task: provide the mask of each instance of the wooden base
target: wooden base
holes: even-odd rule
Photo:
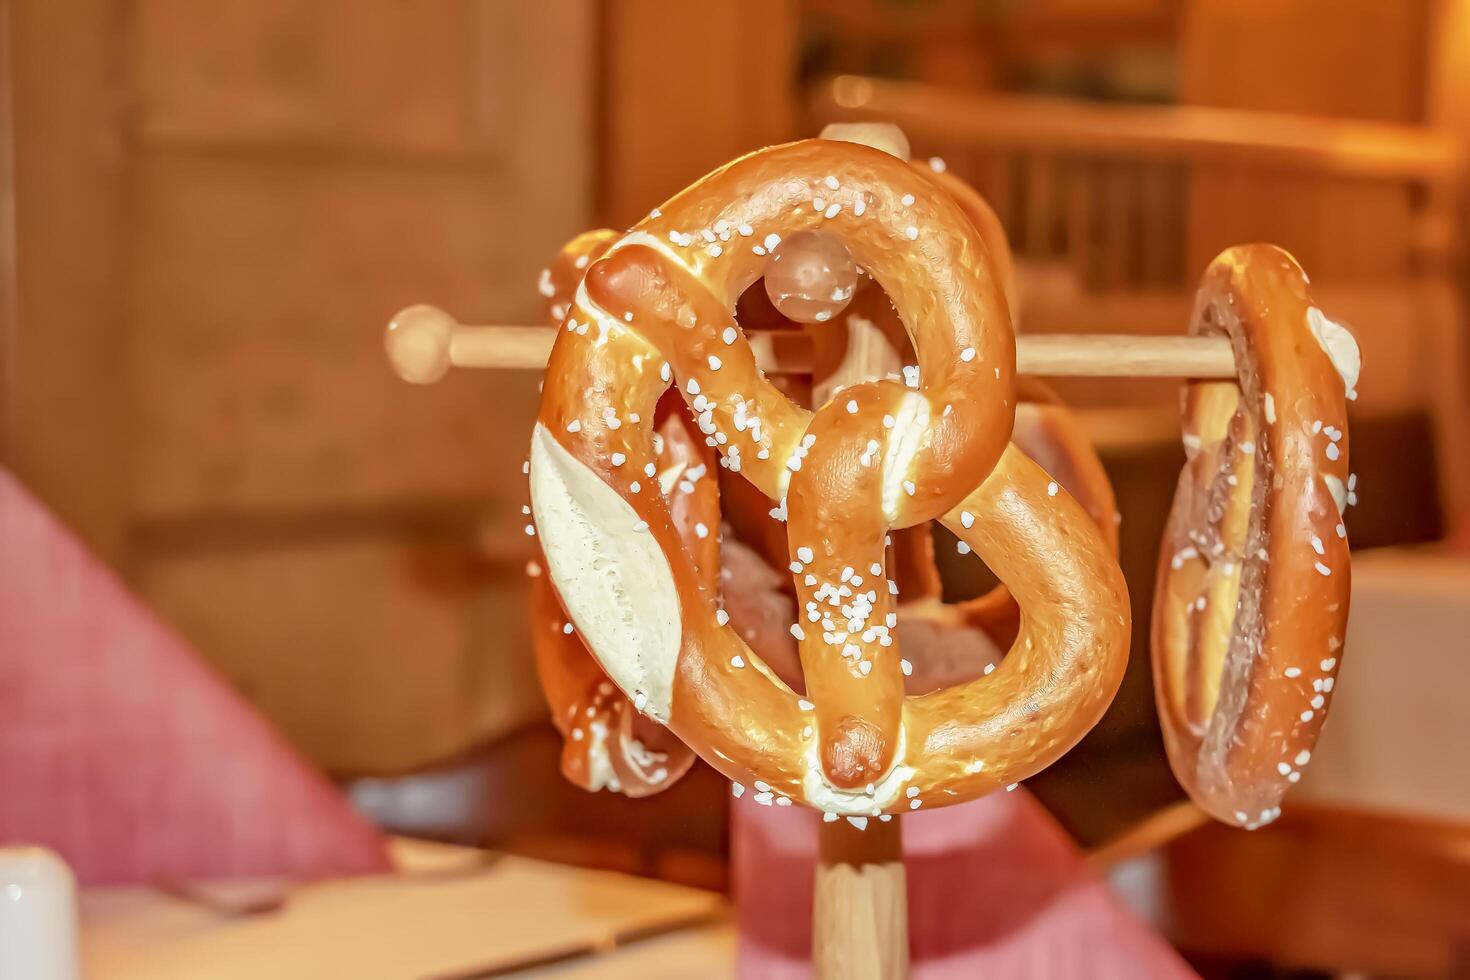
[[[899,980],[908,976],[907,907],[899,816],[885,823],[871,816],[864,830],[857,829],[844,819],[820,824],[819,859],[816,873],[813,918],[813,970],[817,980]]]

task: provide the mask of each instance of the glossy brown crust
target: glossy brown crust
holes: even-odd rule
[[[619,237],[619,233],[611,229],[595,229],[580,233],[563,246],[549,267],[542,271],[537,286],[549,321],[554,327],[560,325],[566,317],[578,287],[591,263],[602,256]]]
[[[1011,440],[1021,451],[1035,461],[1075,497],[1102,532],[1115,555],[1118,549],[1120,519],[1113,488],[1101,460],[1077,418],[1055,392],[1043,382],[1030,377],[1018,379],[1019,406]]]
[[[1076,419],[1050,387],[1036,378],[1016,377],[1018,401],[1011,440],[1057,479],[1085,508],[1106,537],[1115,556],[1118,548],[1118,514],[1112,486],[1097,454]],[[940,623],[975,627],[1006,646],[1015,638],[1019,625],[1019,608],[1004,586],[956,606],[937,608],[943,585],[934,561],[933,540],[927,525],[893,530],[894,560],[893,578],[898,582],[904,606],[923,608],[923,615]],[[927,164],[911,163],[912,168],[954,199],[984,241],[998,281],[1002,283],[1012,319],[1016,317],[1018,293],[1013,256],[1001,222],[989,204],[969,185],[949,172],[935,172]],[[846,312],[846,317],[858,317],[872,324],[907,361],[913,353],[901,319],[881,289],[861,289]],[[811,337],[818,374],[839,369],[847,350],[847,332],[828,325],[803,325]]]
[[[1016,378],[1018,401],[1011,439],[1027,455],[1038,462],[1083,505],[1106,537],[1115,556],[1118,548],[1118,515],[1113,489],[1101,462],[1075,417],[1050,387],[1035,378]],[[980,597],[953,606],[938,607],[943,585],[934,561],[932,538],[928,526],[921,525],[892,531],[895,566],[892,575],[899,585],[903,603],[938,623],[978,628],[998,643],[1009,646],[1019,630],[1019,608],[1003,584]],[[1016,318],[1018,295],[1013,256],[1001,222],[989,204],[969,185],[949,172],[935,172],[927,164],[911,163],[912,168],[954,199],[984,241],[998,282],[1002,283],[1011,317]],[[913,353],[901,319],[880,289],[862,289],[846,313],[872,323],[907,360]],[[805,325],[804,329],[812,337],[817,372],[838,370],[846,355],[847,333],[827,325]]]
[[[906,675],[905,689],[911,696],[981,676],[985,668],[998,662],[1020,631],[1020,610],[1009,590],[1000,585],[982,597],[955,604],[942,603],[943,583],[936,564],[934,540],[928,523],[891,531],[887,573],[899,585],[898,631],[913,672]],[[1075,417],[1048,385],[1034,378],[1017,377],[1018,404],[1011,442],[1034,460],[1081,503],[1103,533],[1114,556],[1118,551],[1118,516],[1113,491],[1104,467]],[[752,486],[735,476],[724,481],[723,517],[737,528],[738,539],[754,546],[770,566],[785,569],[786,529],[767,516],[768,503]],[[842,319],[832,323],[806,327],[816,341],[829,340],[823,376],[844,367],[848,333],[841,325],[855,316],[873,325],[908,362],[914,357],[900,318],[879,289],[861,292]],[[801,678],[792,637],[762,629],[746,639],[783,678]]]
[[[1019,293],[1013,256],[1005,230],[997,214],[973,187],[949,171],[935,171],[927,164],[911,164],[954,198],[979,233],[991,254],[996,277],[1001,284],[1007,300],[1013,323],[1019,319]]]
[[[1119,540],[1119,517],[1112,485],[1098,455],[1077,420],[1049,387],[1032,378],[1017,378],[1019,398],[1011,443],[1055,479],[1086,511],[1104,537],[1111,553],[1117,556]],[[978,628],[994,641],[1008,647],[1016,638],[1020,619],[1019,607],[1004,584],[977,598],[941,606],[942,582],[935,563],[933,541],[927,525],[892,532],[901,601],[900,613],[916,613],[939,624]]]
[[[1075,416],[1047,385],[1032,378],[1018,379],[1019,403],[1011,443],[1036,463],[1082,506],[1105,540],[1112,556],[1117,557],[1119,544],[1119,515],[1113,488],[1102,463]],[[1007,646],[1015,640],[1020,626],[1020,607],[1003,583],[984,595],[954,605],[957,623],[981,630],[994,641]]]
[[[1310,327],[1312,304],[1305,275],[1290,255],[1274,246],[1254,245],[1230,249],[1210,264],[1196,299],[1191,334],[1229,336],[1241,369],[1238,382],[1193,382],[1183,392],[1183,428],[1187,455],[1162,545],[1153,618],[1154,675],[1165,742],[1175,774],[1194,800],[1220,820],[1253,828],[1276,818],[1282,797],[1309,759],[1331,698],[1348,614],[1350,575],[1348,543],[1330,481],[1349,482],[1345,383]]]
[[[1050,387],[1036,378],[1018,377],[1016,383],[1018,402],[1010,441],[1049,473],[1082,504],[1106,538],[1115,556],[1118,548],[1119,516],[1112,486],[1101,461],[1077,419]],[[1010,645],[1019,628],[1019,608],[1003,584],[982,596],[952,606],[938,606],[943,585],[934,561],[932,536],[926,524],[892,531],[896,563],[892,576],[898,581],[903,605],[938,623],[978,628],[999,644]],[[912,352],[899,317],[879,290],[859,292],[848,316],[859,316],[877,328],[910,361]],[[819,365],[836,366],[844,360],[846,341],[844,332],[824,324],[812,330]],[[1009,251],[1002,234],[998,242],[1000,253],[1009,258]],[[970,190],[969,195],[994,219],[987,206]],[[952,176],[946,186],[968,187]],[[973,217],[976,208],[973,203],[964,209]],[[996,221],[989,234],[1001,234]]]
[[[1069,494],[1049,492],[1050,477],[1008,444],[1014,414],[1014,346],[1006,307],[976,228],[949,195],[933,194],[931,180],[882,152],[851,144],[815,140],[759,151],[711,174],[641,222],[590,268],[551,355],[539,418],[544,431],[630,505],[641,523],[609,534],[651,534],[668,559],[682,626],[668,726],[707,761],[733,779],[782,798],[845,813],[891,812],[963,801],[1050,765],[1094,724],[1116,689],[1125,661],[1129,623],[1123,581],[1104,538]],[[629,490],[629,479],[652,455],[646,418],[672,379],[728,467],[744,475],[788,514],[789,557],[803,626],[799,640],[810,701],[797,699],[732,630],[715,622],[715,595],[702,588],[662,497]],[[769,242],[807,227],[836,232],[892,298],[909,329],[921,372],[918,388],[883,380],[849,387],[814,415],[793,404],[756,370],[752,353],[731,313],[737,296],[761,273]],[[1026,614],[1016,647],[992,676],[905,702],[897,644],[882,642],[893,604],[882,567],[884,532],[941,517],[1008,582]],[[862,594],[861,610],[839,609],[854,625],[811,623],[806,612],[851,605]],[[961,527],[961,508],[975,509],[974,523]],[[627,454],[627,467],[607,463],[614,452]]]
[[[1053,478],[1012,444],[990,478],[942,519],[943,524],[973,548],[1011,592],[1023,613],[1019,634],[999,668],[987,678],[911,700],[915,717],[911,727],[938,756],[928,768],[946,773],[936,781],[941,787],[962,785],[977,757],[1004,785],[1035,773],[1058,759],[1096,723],[1115,695],[1125,667],[1132,621],[1125,582],[1106,539],[1066,490],[1053,490]],[[978,717],[985,720],[967,730],[952,719]],[[964,529],[963,513],[975,515],[973,527]]]

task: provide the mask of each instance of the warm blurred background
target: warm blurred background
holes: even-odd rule
[[[470,322],[536,322],[536,274],[569,236],[590,226],[624,226],[717,163],[850,117],[897,121],[921,156],[940,156],[996,206],[1020,260],[1019,328],[1034,332],[1182,332],[1199,272],[1223,246],[1264,239],[1291,249],[1310,273],[1319,305],[1358,331],[1366,365],[1353,420],[1353,464],[1365,483],[1348,522],[1358,561],[1346,693],[1301,793],[1303,815],[1254,836],[1206,828],[1164,851],[1173,899],[1144,911],[1200,965],[1254,963],[1390,976],[1470,975],[1470,960],[1470,731],[1463,693],[1470,681],[1470,564],[1450,539],[1470,514],[1470,347],[1466,335],[1465,188],[1470,131],[1470,2],[1462,0],[459,0],[0,0],[0,371],[0,460],[367,814],[393,830],[722,889],[728,886],[726,782],[705,768],[659,799],[588,798],[562,784],[527,641],[522,459],[535,401],[535,376],[458,372],[434,387],[407,387],[385,365],[380,330],[397,308],[429,301]],[[1182,796],[1164,763],[1152,709],[1145,629],[1136,628],[1133,665],[1114,710],[1073,756],[1029,785],[1083,848],[1095,847]],[[1136,624],[1147,623],[1155,550],[1180,459],[1173,383],[1089,382],[1059,386],[1084,415],[1118,487]]]

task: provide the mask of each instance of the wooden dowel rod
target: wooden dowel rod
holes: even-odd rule
[[[815,980],[900,980],[908,976],[908,942],[906,888],[899,817],[886,822],[868,816],[865,829],[859,830],[844,819],[819,824],[819,853],[814,886],[812,953]]]
[[[545,369],[557,332],[552,328],[532,326],[509,326],[504,327],[458,327],[451,336],[450,361],[456,367],[499,367],[529,369]]]
[[[1222,337],[1105,335],[1057,335],[1021,335],[1017,337],[1017,370],[1023,374],[1049,376],[1222,378],[1237,377],[1233,351],[1228,340]]]
[[[1210,822],[1210,816],[1191,801],[1185,800],[1160,809],[1094,849],[1088,856],[1088,863],[1097,870],[1104,873],[1119,863],[1161,848],[1176,839]]]
[[[1017,368],[1020,373],[1041,376],[1235,378],[1234,354],[1228,341],[1220,337],[1048,334],[1017,337]],[[460,367],[541,370],[546,366],[557,329],[543,326],[465,326],[432,307],[413,307],[400,313],[390,324],[385,338],[391,364],[405,380],[422,383],[438,380],[451,366]],[[760,331],[750,334],[760,368],[769,373],[805,373],[811,370],[811,352],[807,338],[796,332]]]

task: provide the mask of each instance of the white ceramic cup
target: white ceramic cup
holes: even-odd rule
[[[0,847],[0,980],[80,980],[76,890],[71,869],[54,853],[42,847]]]

